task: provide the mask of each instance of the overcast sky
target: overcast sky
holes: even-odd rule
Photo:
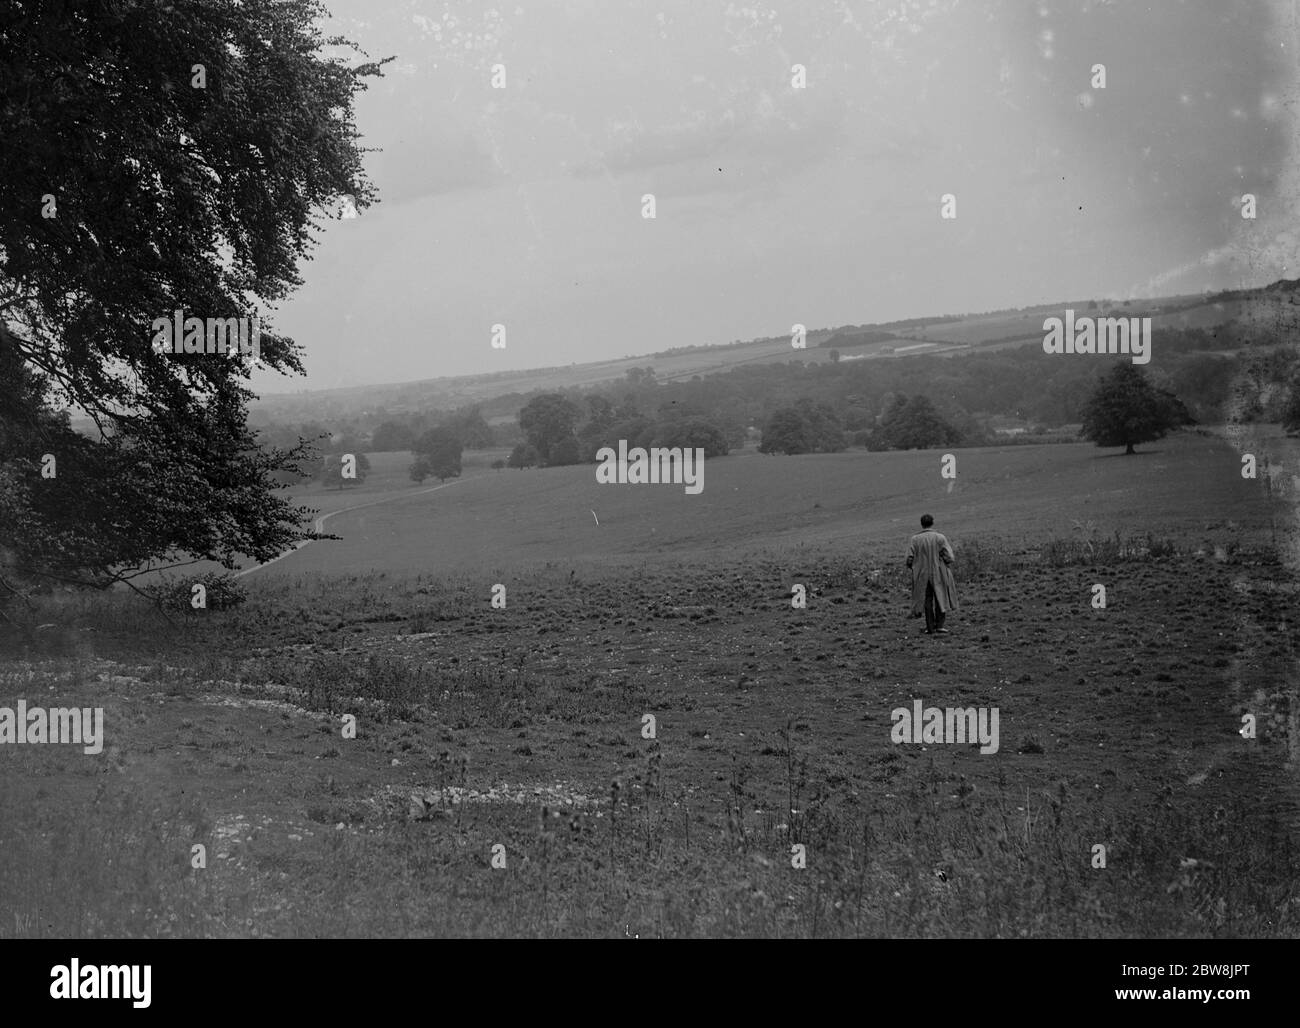
[[[796,321],[811,328],[1101,296],[1131,297],[1251,285],[1297,275],[1296,74],[1300,35],[1294,5],[1218,0],[838,2],[736,3],[702,0],[441,3],[418,0],[324,0],[335,16],[325,28],[355,40],[373,57],[396,57],[358,102],[357,119],[382,204],[327,227],[300,290],[282,306],[274,324],[306,346],[307,379],[257,375],[255,388],[278,392],[580,362],[787,332]],[[1258,219],[1243,222],[1238,199],[1247,191],[1258,196]],[[490,348],[491,325],[507,325],[506,350]],[[955,194],[957,219],[940,219],[940,197]],[[657,219],[640,216],[645,192],[656,195]],[[1090,88],[1094,64],[1105,64],[1106,88]],[[791,88],[795,63],[806,66],[807,87]],[[506,66],[506,88],[491,88],[494,64]]]

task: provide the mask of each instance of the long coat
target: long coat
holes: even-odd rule
[[[912,571],[913,578],[912,599],[912,615],[923,614],[927,583],[932,582],[939,610],[946,612],[958,608],[954,579],[949,566],[954,559],[952,547],[944,535],[931,529],[913,536],[908,545],[907,562]]]

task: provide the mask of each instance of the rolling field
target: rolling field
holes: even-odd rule
[[[403,480],[409,454],[382,454],[371,457],[376,470],[361,488],[304,492],[298,500],[327,512],[371,504],[330,518],[325,528],[344,537],[312,544],[248,577],[309,574],[505,572],[550,563],[675,560],[699,562],[714,557],[803,548],[849,554],[864,546],[901,553],[920,513],[929,510],[956,540],[969,535],[1026,548],[1049,536],[1069,536],[1078,522],[1103,534],[1152,532],[1198,545],[1223,532],[1228,522],[1253,530],[1267,525],[1257,484],[1242,480],[1236,452],[1193,434],[1165,439],[1130,459],[1086,444],[957,449],[957,479],[940,478],[941,451],[821,454],[789,457],[743,453],[705,461],[703,493],[688,496],[681,485],[618,486],[597,484],[594,466],[498,471],[483,470],[493,455],[480,456],[462,480],[436,492]],[[1196,503],[1188,504],[1188,482],[1198,482]]]
[[[1153,332],[1197,328],[1208,329],[1234,322],[1242,324],[1275,325],[1285,314],[1285,305],[1275,296],[1253,298],[1250,302],[1232,300],[1209,303],[1196,303],[1190,298],[1172,298],[1156,301],[1136,301],[1129,307],[1104,304],[1098,309],[1089,309],[1086,301],[1039,307],[1030,310],[971,316],[954,322],[939,322],[914,329],[901,330],[898,334],[911,338],[965,344],[985,349],[1000,347],[983,345],[995,340],[1017,340],[1016,345],[1043,339],[1043,319],[1050,317],[1061,317],[1065,307],[1072,307],[1077,314],[1102,317],[1113,308],[1119,317],[1151,316]],[[1165,312],[1160,305],[1187,307]]]
[[[1044,936],[1291,936],[1300,928],[1293,572],[1272,558],[1273,537],[1291,530],[1283,485],[1241,479],[1238,453],[1219,438],[1181,433],[1128,458],[1080,445],[957,451],[956,483],[939,478],[940,451],[777,458],[746,454],[706,462],[705,487],[596,485],[592,468],[473,472],[434,493],[400,481],[405,454],[377,462],[370,480],[331,509],[378,501],[327,522],[344,540],[314,543],[243,578],[247,604],[164,622],[129,595],[57,600],[67,627],[4,635],[0,701],[105,707],[105,752],[89,757],[74,747],[6,747],[0,754],[0,935]],[[919,636],[900,556],[923,509],[955,544],[960,608],[946,637]],[[891,712],[914,703],[1000,710],[1000,746],[893,742]],[[506,608],[490,605],[492,584],[506,586]],[[806,610],[791,606],[793,584],[806,586]],[[1244,713],[1255,718],[1255,738],[1240,735]]]

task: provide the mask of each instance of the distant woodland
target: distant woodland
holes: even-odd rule
[[[593,387],[508,394],[464,408],[393,415],[381,408],[345,420],[263,425],[259,430],[262,442],[287,448],[300,437],[329,436],[317,444],[322,453],[411,450],[430,428],[450,428],[468,449],[526,447],[538,439],[520,427],[520,413],[543,396],[580,445],[568,446],[548,463],[591,461],[598,446],[626,437],[631,445],[661,445],[706,440],[713,454],[745,446],[801,434],[811,442],[792,452],[915,445],[969,446],[1072,438],[1096,379],[1128,356],[1048,355],[1035,343],[1020,347],[951,357],[918,356],[831,363],[790,362],[751,365],[688,380],[660,382],[651,366],[632,368],[623,379]],[[1143,368],[1153,385],[1177,395],[1196,422],[1287,421],[1289,408],[1300,406],[1299,361],[1285,334],[1229,323],[1212,329],[1156,330],[1151,363]],[[892,436],[881,428],[890,415],[906,414],[912,427]],[[527,466],[526,449],[515,454],[515,466]],[[562,398],[569,407],[555,407],[554,397]]]

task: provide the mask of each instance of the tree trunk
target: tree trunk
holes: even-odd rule
[[[1134,447],[1132,443],[1128,443],[1126,448],[1125,455],[1131,455],[1135,454]]]

